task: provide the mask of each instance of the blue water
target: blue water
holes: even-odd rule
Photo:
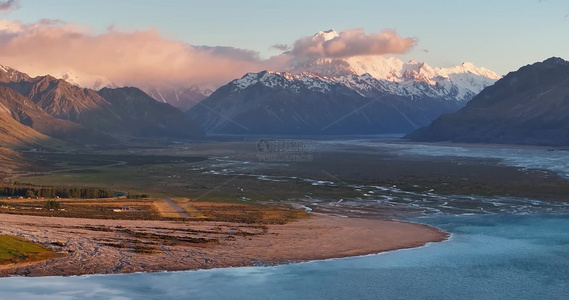
[[[566,204],[535,201],[530,199],[464,199],[457,196],[447,197],[431,194],[417,196],[391,189],[393,196],[388,204],[419,206],[430,216],[414,220],[452,232],[452,238],[447,242],[431,244],[425,247],[362,257],[313,262],[272,267],[255,267],[169,273],[87,276],[79,277],[9,278],[0,279],[0,300],[81,299],[327,299],[569,299],[569,217]],[[402,155],[457,156],[499,160],[502,164],[526,168],[546,169],[569,177],[569,152],[540,149],[438,146],[403,144],[391,144],[362,141],[367,146],[390,148]],[[469,201],[477,201],[480,206],[475,215],[464,215],[474,213],[463,207],[472,208]],[[566,213],[562,215],[549,214],[553,212]]]
[[[254,267],[171,273],[117,275],[76,277],[16,278],[0,279],[0,299],[118,299],[472,299],[567,299],[569,295],[569,215],[463,215],[459,216],[437,216],[422,218],[418,221],[441,228],[453,234],[450,241],[431,244],[425,247],[362,257],[295,264],[272,267]]]

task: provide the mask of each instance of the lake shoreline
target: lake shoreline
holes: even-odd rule
[[[309,218],[282,225],[260,225],[216,222],[137,221],[127,220],[104,220],[25,216],[21,215],[2,215],[0,222],[1,233],[19,236],[46,245],[59,252],[64,252],[67,256],[33,264],[0,267],[0,276],[67,276],[148,272],[181,271],[234,267],[274,265],[376,254],[395,250],[419,247],[431,242],[445,241],[449,236],[446,232],[426,225],[392,220],[346,218],[316,214]],[[175,237],[186,242],[174,244],[167,237]]]

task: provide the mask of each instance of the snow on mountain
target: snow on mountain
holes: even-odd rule
[[[330,90],[330,85],[335,83],[336,80],[308,73],[302,74],[295,74],[284,72],[264,71],[257,73],[248,73],[240,79],[234,80],[229,84],[232,85],[237,89],[245,89],[250,86],[257,84],[262,84],[268,87],[274,88],[277,87],[293,91],[298,92],[302,89],[308,89],[314,91],[326,92]]]
[[[11,68],[1,65],[0,66],[0,71],[5,72],[3,73],[8,73],[11,69]]]
[[[252,85],[259,84],[272,88],[276,87],[293,91],[298,93],[303,89],[322,92],[324,93],[330,91],[330,85],[339,84],[367,97],[379,96],[385,94],[407,97],[412,99],[428,97],[451,101],[466,102],[485,87],[491,85],[495,80],[486,77],[480,78],[476,75],[450,72],[446,74],[440,72],[436,73],[436,69],[420,67],[413,69],[416,64],[409,64],[404,73],[407,79],[400,81],[395,81],[377,78],[368,73],[360,75],[353,74],[331,77],[323,76],[319,74],[307,72],[297,74],[286,72],[265,71],[257,73],[249,73],[239,79],[232,81],[229,85],[238,90],[243,90]],[[430,73],[438,75],[426,76]]]
[[[327,41],[335,38],[339,36],[339,34],[333,29],[329,29],[331,30],[324,31],[320,31],[314,35],[317,37],[323,37],[325,41]]]
[[[429,86],[420,82],[416,87],[386,80],[379,80],[368,74],[360,75],[348,75],[337,77],[326,77],[311,73],[294,74],[286,72],[263,71],[258,73],[250,73],[219,88],[210,96],[188,111],[187,115],[202,126],[207,133],[228,134],[286,134],[290,135],[353,134],[368,134],[409,132],[426,125],[442,114],[453,112],[461,108],[464,103],[456,101],[452,98],[430,97],[427,92],[419,92],[421,86],[427,91]]]
[[[146,92],[146,93],[155,99],[160,102],[167,103],[184,111],[188,110],[200,101],[206,98],[214,92],[209,88],[190,85],[185,87],[173,86],[144,86],[140,88]]]
[[[426,125],[441,115],[457,111],[479,92],[496,81],[500,77],[489,70],[467,63],[451,68],[434,68],[424,63],[412,60],[406,63],[399,59],[379,56],[361,56],[346,58],[329,58],[295,57],[286,71],[265,71],[248,73],[220,88],[186,113],[209,133],[226,134],[244,133],[251,134],[304,134],[308,135],[331,134],[367,134],[409,132]],[[332,40],[339,35],[334,30],[316,33],[315,39]]]
[[[434,68],[425,63],[413,60],[406,63],[397,58],[392,57],[388,58],[380,56],[361,56],[342,59],[321,58],[317,59],[300,59],[295,61],[288,70],[293,73],[300,74],[308,72],[318,74],[325,77],[341,78],[347,76],[361,76],[367,74],[378,80],[399,84],[397,85],[383,84],[390,86],[392,91],[398,94],[410,94],[419,95],[422,89],[426,89],[442,97],[451,96],[458,101],[467,101],[486,87],[490,85],[502,77],[485,68],[479,68],[470,63],[466,63],[450,68]],[[401,91],[392,90],[396,85]]]
[[[318,58],[302,57],[294,59],[287,71],[295,74],[314,73],[324,77],[335,78],[353,75],[361,76],[367,74],[378,80],[400,83],[400,85],[393,85],[383,82],[391,89],[397,86],[400,91],[394,91],[400,94],[412,94],[419,95],[420,91],[424,89],[443,97],[452,96],[458,101],[467,101],[486,87],[490,85],[502,77],[494,72],[485,68],[477,67],[471,63],[466,62],[460,65],[448,68],[432,67],[425,63],[412,60],[406,63],[396,57],[372,56],[357,56],[345,58]],[[329,41],[339,36],[334,30],[319,32],[314,36]]]
[[[12,68],[6,66],[0,65],[0,82],[18,81],[20,80],[27,79],[31,78],[28,75]]]
[[[294,89],[305,88],[325,91],[329,83],[338,83],[364,94],[383,92],[413,98],[428,97],[465,102],[502,77],[488,69],[477,67],[471,63],[466,62],[460,65],[448,68],[432,67],[426,63],[413,60],[405,62],[395,57],[373,56],[356,56],[345,58],[325,58],[295,57],[288,66],[275,72],[248,73],[234,84],[244,86],[261,81],[268,86],[272,84],[283,84]],[[197,86],[190,84],[179,86],[149,84],[136,86],[160,102],[168,103],[184,111],[188,110],[197,103],[211,95],[218,86]],[[55,72],[50,75],[63,79],[75,85],[97,90],[107,87],[113,88],[129,85],[125,82],[114,82],[101,75],[80,73],[68,70],[64,72]],[[332,29],[318,32],[314,37],[321,40],[328,41],[338,37],[338,33]],[[4,76],[16,76],[10,69],[0,66]]]
[[[167,103],[184,111],[190,108],[198,102],[209,96],[212,92],[211,88],[199,87],[190,85],[186,86],[172,86],[148,84],[149,85],[138,85],[136,86],[159,102]],[[95,90],[99,90],[105,88],[114,88],[130,86],[130,84],[123,82],[114,82],[102,76],[68,71],[67,72],[55,73],[54,77],[64,80],[74,85]]]
[[[475,97],[463,108],[456,112],[440,116],[431,124],[412,133],[406,137],[418,141],[441,141],[483,143],[516,144],[525,144],[545,146],[569,146],[569,85],[569,61],[554,57],[546,60],[522,67],[518,70],[508,74],[494,84],[491,89],[486,89]],[[472,66],[463,65],[464,69]]]
[[[106,87],[111,88],[115,88],[119,86],[113,82],[105,77],[91,74],[79,73],[72,71],[63,72],[50,74],[56,78],[62,79],[72,84],[80,87],[98,90]]]

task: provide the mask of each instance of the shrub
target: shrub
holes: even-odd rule
[[[59,209],[61,203],[55,200],[47,200],[45,206],[48,209]]]

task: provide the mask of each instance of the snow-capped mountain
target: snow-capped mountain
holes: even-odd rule
[[[363,90],[375,90],[388,92],[395,95],[410,97],[421,97],[425,96],[457,101],[463,103],[469,100],[485,88],[501,78],[494,72],[484,68],[477,67],[471,63],[466,62],[458,66],[447,68],[432,67],[426,63],[413,60],[406,62],[394,57],[373,56],[359,56],[343,58],[333,58],[295,57],[290,53],[282,54],[289,57],[291,62],[275,71],[285,71],[292,74],[301,75],[312,74],[318,77],[318,81],[328,80],[345,84],[359,90],[357,86],[363,84],[367,86]],[[182,85],[155,84],[150,83],[135,85],[158,101],[170,104],[185,112],[197,103],[210,96],[218,86],[202,86],[189,83]],[[112,88],[131,85],[126,82],[113,82],[102,75],[90,74],[83,74],[72,71],[53,73],[51,75],[79,86],[97,90],[107,87]],[[340,36],[333,30],[318,32],[315,36],[325,41],[329,41]]]
[[[111,88],[115,88],[119,86],[113,82],[105,77],[91,74],[78,73],[73,71],[69,71],[65,72],[50,74],[56,78],[64,80],[72,84],[77,86],[95,90],[98,90],[106,87]]]
[[[185,87],[167,86],[147,86],[140,88],[143,90],[149,95],[160,102],[167,103],[183,111],[187,111],[197,103],[211,95],[213,91],[206,87],[199,87],[190,85]]]
[[[0,65],[0,82],[7,82],[14,81],[29,80],[32,78],[26,74],[7,66]]]
[[[159,102],[167,103],[183,111],[186,111],[198,102],[208,97],[213,91],[206,87],[200,87],[192,85],[181,86],[148,84],[144,85],[137,84],[137,88],[139,88]],[[131,85],[125,82],[114,82],[103,76],[67,71],[53,74],[54,78],[62,79],[72,84],[77,86],[95,90],[100,90],[104,88],[115,88],[129,86]]]
[[[488,86],[492,84],[501,77],[490,70],[466,62],[458,66],[447,68],[432,67],[426,63],[413,60],[406,62],[394,57],[372,56],[359,56],[343,58],[320,58],[304,56],[295,57],[292,53],[287,52],[282,55],[290,58],[289,63],[277,70],[282,77],[290,79],[297,75],[300,81],[311,82],[317,86],[332,82],[341,84],[366,96],[375,95],[385,93],[402,97],[417,98],[435,98],[458,102],[461,106]],[[147,83],[135,85],[158,101],[172,105],[183,111],[187,111],[199,102],[210,96],[218,86],[202,86],[189,83],[180,85]],[[103,75],[93,74],[84,74],[73,71],[59,72],[54,71],[51,75],[81,87],[97,90],[107,87],[112,88],[132,85],[127,82],[115,82],[110,80]],[[315,34],[324,41],[329,41],[340,36],[333,29]],[[247,76],[239,80],[244,82]]]
[[[345,58],[316,58],[304,57],[294,59],[287,71],[298,74],[309,72],[328,77],[344,77],[350,75],[363,75],[367,74],[378,80],[396,83],[400,83],[397,87],[419,95],[425,89],[431,92],[435,92],[441,97],[451,97],[458,101],[468,101],[486,87],[490,85],[502,77],[494,72],[485,68],[477,67],[471,63],[466,62],[452,68],[434,68],[423,62],[412,60],[406,63],[396,57],[370,56],[356,56]],[[333,29],[315,34],[326,40],[330,40],[339,36]]]
[[[218,89],[209,97],[199,103],[186,113],[209,133],[276,134],[356,134],[405,133],[428,124],[440,115],[458,110],[464,103],[453,98],[440,98],[435,88],[432,92],[433,96],[426,92],[419,92],[421,86],[406,85],[402,83],[376,79],[368,74],[360,75],[347,75],[336,77],[326,77],[311,73],[294,74],[286,72],[263,71],[258,73],[250,73]]]
[[[474,81],[472,76],[467,74],[462,76],[454,73],[455,81],[460,83],[464,86],[470,83],[469,89],[461,89],[459,85],[453,84],[448,81],[441,80],[437,82],[424,80],[417,80],[417,75],[407,71],[406,76],[413,78],[405,81],[396,81],[377,78],[368,73],[360,75],[352,74],[330,77],[308,72],[297,74],[286,72],[265,71],[260,73],[249,73],[240,79],[233,81],[236,87],[243,89],[253,84],[260,82],[265,85],[271,87],[278,87],[286,89],[292,89],[297,91],[302,88],[324,92],[328,92],[330,84],[340,84],[359,93],[364,96],[371,97],[387,94],[411,98],[422,98],[426,97],[463,103],[469,100],[480,91],[493,83],[492,79]]]

